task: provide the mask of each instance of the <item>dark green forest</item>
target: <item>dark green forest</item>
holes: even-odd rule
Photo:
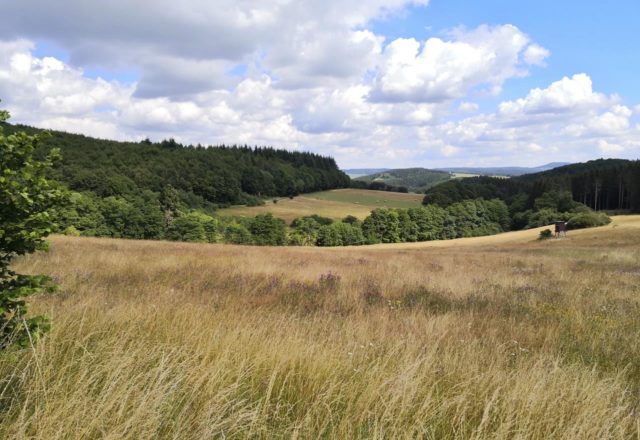
[[[512,220],[512,229],[520,229],[537,225],[541,222],[541,215],[551,218],[564,219],[562,213],[569,212],[579,206],[597,211],[640,212],[640,161],[633,161],[617,159],[600,159],[583,163],[573,164],[534,174],[525,175],[508,179],[504,178],[480,177],[452,180],[427,190],[423,204],[428,205],[436,205],[446,207],[465,200],[478,198],[503,200],[508,206]]]
[[[67,185],[72,191],[92,193],[101,198],[114,196],[127,198],[138,197],[147,190],[159,195],[167,187],[175,188],[182,204],[189,208],[211,211],[216,208],[236,204],[260,203],[259,197],[280,196],[293,196],[303,193],[350,186],[350,178],[339,170],[333,158],[306,152],[296,152],[268,147],[226,146],[206,147],[199,145],[182,145],[170,139],[155,144],[147,140],[138,143],[110,141],[56,131],[52,131],[39,145],[38,153],[43,156],[54,147],[60,149],[63,159],[54,169],[53,178]],[[21,130],[32,134],[42,131],[34,128],[18,125],[5,125],[5,133],[10,134]]]

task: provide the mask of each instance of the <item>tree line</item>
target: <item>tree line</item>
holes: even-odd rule
[[[640,161],[633,161],[617,159],[600,159],[584,163],[574,164],[539,173],[510,178],[479,177],[451,180],[430,189],[426,192],[423,204],[445,207],[463,200],[478,198],[497,198],[507,203],[512,221],[511,229],[520,229],[539,224],[541,215],[551,218],[563,219],[563,214],[579,206],[595,211],[617,211],[640,212]]]

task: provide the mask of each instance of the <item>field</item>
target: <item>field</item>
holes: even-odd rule
[[[16,270],[52,274],[62,287],[59,293],[35,298],[32,309],[52,317],[52,331],[31,350],[0,357],[0,438],[24,439],[111,438],[231,438],[628,439],[639,438],[640,365],[640,216],[616,217],[608,227],[572,232],[565,240],[536,241],[537,230],[443,242],[352,248],[269,248],[63,237],[53,237],[51,251],[19,260]]]
[[[452,178],[457,179],[475,177],[479,177],[479,174],[463,173],[450,173],[452,174]]]
[[[236,216],[250,216],[270,212],[275,216],[283,219],[289,223],[294,219],[302,216],[316,214],[334,219],[341,219],[348,215],[352,215],[362,219],[369,215],[370,211],[378,207],[397,208],[420,207],[425,195],[354,189],[337,189],[298,196],[292,199],[286,198],[278,198],[278,203],[274,204],[269,200],[265,206],[251,207],[241,206],[218,210],[219,215]]]

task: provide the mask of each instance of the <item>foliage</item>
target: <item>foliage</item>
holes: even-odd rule
[[[171,240],[191,242],[203,242],[214,243],[218,241],[218,220],[205,214],[198,212],[191,212],[186,214],[182,214],[175,219],[169,226],[166,237]]]
[[[202,146],[182,145],[170,139],[159,143],[145,141],[138,143],[109,141],[61,132],[52,132],[52,136],[42,142],[37,152],[42,154],[52,147],[58,147],[63,152],[63,160],[56,166],[53,177],[78,192],[91,192],[101,198],[116,196],[128,199],[146,190],[161,193],[170,187],[186,208],[210,211],[216,206],[226,206],[232,204],[242,204],[259,205],[261,197],[284,196],[349,186],[350,178],[339,170],[333,158],[306,152],[294,152],[267,147],[229,146],[223,145],[206,148]],[[6,129],[11,132],[23,130],[36,134],[38,130],[30,127],[6,125]]]
[[[369,243],[396,243],[400,241],[400,218],[396,210],[379,208],[372,211],[370,215],[363,222],[362,229],[365,236]]]
[[[290,236],[290,244],[297,245],[315,245],[318,238],[318,232],[323,225],[313,216],[308,216],[295,219],[291,225],[294,231]]]
[[[640,213],[640,161],[634,161],[618,159],[601,159],[592,161],[564,166],[547,171],[510,178],[477,177],[451,180],[429,189],[425,194],[424,204],[436,204],[443,207],[468,199],[482,198],[487,199],[499,198],[510,206],[512,219],[519,212],[549,208],[564,212],[574,210],[576,201],[594,210],[619,210],[624,209]],[[526,194],[526,201],[521,197]]]
[[[549,239],[553,237],[553,233],[550,229],[546,229],[539,232],[539,240],[544,240]]]
[[[253,242],[258,245],[269,245],[274,246],[283,245],[287,243],[286,230],[286,226],[283,220],[282,220],[275,217],[270,213],[255,216],[250,223],[249,229],[253,237]]]
[[[451,205],[446,209],[448,222],[445,226],[445,230],[444,234],[446,238],[471,237],[485,235],[490,235],[508,230],[509,221],[508,218],[508,209],[505,203],[496,199],[487,201],[482,199],[468,200]]]
[[[9,267],[11,262],[15,257],[46,249],[45,237],[55,230],[54,213],[65,201],[66,195],[62,188],[48,178],[53,163],[60,158],[58,151],[54,150],[40,160],[34,158],[34,151],[43,136],[31,136],[21,132],[6,136],[0,127],[0,301],[0,350],[12,345],[24,347],[44,333],[48,328],[47,318],[40,316],[27,318],[28,307],[26,301],[27,296],[54,289],[48,277],[40,275],[23,275],[13,272]],[[5,112],[0,112],[0,121],[4,121],[9,115]]]
[[[361,228],[357,225],[340,222],[336,222],[329,225],[322,226],[318,231],[317,246],[344,246],[361,245],[365,243],[365,238]]]
[[[578,229],[602,226],[609,224],[611,221],[610,217],[603,213],[598,213],[590,212],[588,213],[580,213],[573,216],[568,220],[567,227],[570,229]]]
[[[234,220],[228,223],[224,224],[223,235],[225,243],[234,244],[241,244],[245,245],[253,243],[253,238],[248,228],[244,225]]]

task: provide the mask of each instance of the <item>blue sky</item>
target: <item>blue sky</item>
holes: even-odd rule
[[[640,88],[637,83],[640,66],[640,58],[637,44],[640,39],[640,2],[631,0],[618,0],[614,2],[563,0],[540,0],[532,1],[494,0],[490,1],[432,0],[428,6],[410,7],[404,17],[375,21],[372,29],[391,38],[416,36],[424,39],[433,36],[438,36],[457,26],[476,27],[483,24],[499,25],[505,23],[512,23],[527,33],[538,43],[551,51],[546,68],[523,80],[507,84],[505,91],[506,96],[512,98],[519,96],[534,87],[543,87],[562,76],[582,72],[588,72],[601,91],[608,94],[617,93],[634,102],[640,101]]]
[[[165,0],[95,0],[89,3],[75,0],[44,1],[5,0],[0,18],[0,97],[17,122],[123,140],[176,138],[186,143],[233,143],[266,144],[333,155],[343,167],[536,165],[552,161],[581,161],[602,157],[640,157],[640,91],[636,79],[640,66],[636,45],[640,23],[640,2],[618,1],[609,6],[600,2],[552,1],[369,0],[355,3],[336,0],[299,0],[294,2]]]

